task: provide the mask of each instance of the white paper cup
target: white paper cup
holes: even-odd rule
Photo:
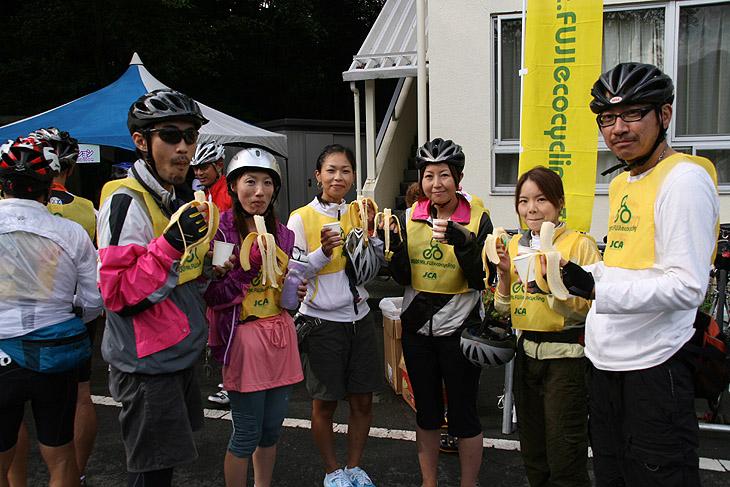
[[[212,262],[213,266],[223,266],[233,252],[235,244],[221,241],[214,241],[214,252]]]
[[[433,232],[432,238],[437,241],[444,241],[445,239],[445,234],[440,232]]]
[[[432,219],[433,229],[433,240],[442,240],[445,238],[444,233],[440,231],[436,231],[436,227],[438,226],[441,228],[445,229],[448,224],[448,220],[440,219]]]
[[[535,264],[538,257],[533,261],[532,265],[529,264],[530,259],[534,253],[533,251],[532,253],[528,253],[512,258],[512,261],[514,264],[518,275],[524,284],[535,280]]]
[[[341,225],[339,221],[338,222],[328,223],[323,225],[323,228],[329,229],[330,232],[333,231],[338,235],[341,235]]]

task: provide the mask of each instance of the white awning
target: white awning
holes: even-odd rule
[[[353,59],[348,71],[343,72],[343,81],[354,81],[387,78],[415,77],[417,69],[417,55],[416,0],[387,0],[358,53]],[[428,39],[428,21],[426,17],[426,39]]]

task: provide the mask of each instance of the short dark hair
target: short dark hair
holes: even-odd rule
[[[564,205],[565,199],[563,184],[561,178],[553,171],[543,166],[537,166],[522,174],[517,183],[515,191],[515,209],[518,213],[519,200],[522,187],[527,180],[533,181],[538,187],[547,199],[555,208],[559,209]]]
[[[316,164],[317,171],[322,171],[322,166],[327,156],[337,153],[341,153],[345,155],[349,162],[354,173],[356,172],[356,168],[355,157],[354,153],[350,149],[339,144],[332,144],[324,147],[324,148],[318,157]]]
[[[42,197],[46,197],[52,184],[52,180],[46,181],[40,181],[34,178],[23,175],[13,175],[0,177],[0,183],[3,195],[21,199],[33,200],[37,200]]]

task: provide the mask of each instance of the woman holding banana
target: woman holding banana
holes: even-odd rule
[[[513,329],[521,330],[516,355],[514,388],[522,456],[531,487],[555,485],[590,486],[587,468],[588,439],[587,430],[587,364],[584,352],[584,322],[591,302],[577,297],[560,301],[551,294],[529,294],[526,300],[524,287],[513,267],[512,258],[540,249],[541,228],[545,221],[555,225],[552,243],[565,259],[580,265],[586,265],[599,261],[601,257],[593,238],[570,230],[559,219],[566,203],[561,178],[552,170],[539,166],[524,173],[516,185],[515,208],[521,223],[527,227],[526,231],[513,237],[506,246],[502,241],[497,243],[499,283],[495,296],[495,307],[502,315],[511,316]]]
[[[403,241],[393,249],[390,269],[396,281],[406,286],[401,316],[403,353],[414,393],[417,412],[416,442],[424,487],[435,487],[441,427],[444,417],[443,382],[448,402],[449,433],[458,437],[462,487],[474,487],[481,466],[483,437],[477,406],[478,385],[481,369],[470,362],[460,350],[460,337],[464,328],[478,326],[485,316],[480,294],[486,284],[480,253],[486,238],[493,229],[488,213],[481,205],[471,205],[459,191],[465,160],[461,147],[451,141],[437,138],[419,147],[416,157],[423,197],[407,211],[401,223]],[[390,224],[389,231],[397,231],[397,225]],[[391,235],[391,241],[399,241],[398,237]]]
[[[204,296],[207,303],[210,326],[209,342],[215,359],[223,363],[223,385],[229,395],[233,428],[224,463],[226,486],[245,486],[249,461],[253,457],[255,486],[270,487],[280,429],[289,403],[293,385],[303,379],[298,352],[296,334],[292,318],[279,304],[284,274],[294,246],[294,234],[277,220],[273,207],[281,185],[281,174],[278,163],[273,155],[262,149],[250,148],[238,152],[229,163],[226,178],[233,205],[230,209],[221,214],[219,229],[214,239],[235,244],[231,259],[235,267],[222,279],[211,281]],[[255,233],[259,235],[249,250],[251,238],[246,238]],[[306,293],[306,284],[299,287],[300,297]],[[239,253],[245,257],[238,260]]]
[[[299,311],[312,327],[301,343],[301,352],[307,388],[313,398],[312,431],[314,442],[325,464],[326,474],[323,482],[325,487],[351,487],[372,486],[373,482],[360,465],[372,419],[372,393],[382,386],[382,375],[373,320],[367,302],[368,294],[362,284],[376,275],[383,257],[383,242],[376,237],[366,235],[372,230],[376,210],[371,200],[359,211],[347,205],[344,199],[355,179],[355,158],[350,149],[334,144],[325,147],[318,158],[315,173],[321,192],[309,204],[294,211],[289,218],[288,227],[296,234],[296,245],[309,254],[307,277],[312,282]],[[337,460],[334,443],[333,418],[339,400],[347,399],[350,407],[348,423],[348,451],[346,468],[342,468]],[[358,219],[365,230],[363,235],[375,251],[363,255],[356,268],[343,251],[343,237],[351,233]]]

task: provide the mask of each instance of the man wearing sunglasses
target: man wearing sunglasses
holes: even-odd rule
[[[128,171],[128,177],[109,182],[103,187],[97,229],[99,248],[99,284],[107,313],[107,321],[102,342],[102,356],[110,365],[109,387],[113,397],[122,404],[120,420],[127,458],[128,485],[171,486],[173,467],[198,458],[192,432],[203,427],[201,394],[193,368],[206,343],[207,331],[204,306],[200,293],[205,284],[202,274],[207,256],[195,251],[184,261],[180,261],[187,243],[199,241],[208,230],[204,217],[194,206],[185,211],[177,224],[164,231],[171,216],[183,203],[176,194],[174,186],[184,183],[196,145],[199,127],[208,122],[193,99],[174,90],[162,89],[143,95],[129,109],[127,125],[136,145],[139,158]],[[216,267],[208,276],[225,274],[229,267]]]
[[[625,171],[613,180],[609,189],[610,217],[604,261],[584,268],[564,262],[563,279],[572,294],[594,300],[586,320],[585,353],[590,360],[589,387],[590,434],[597,486],[699,486],[698,426],[694,408],[694,387],[691,368],[684,363],[682,348],[693,335],[696,312],[704,297],[718,229],[719,202],[714,165],[708,159],[679,153],[669,146],[665,135],[673,113],[674,84],[658,67],[646,64],[620,64],[602,75],[593,86],[591,108],[607,146],[617,157]]]

